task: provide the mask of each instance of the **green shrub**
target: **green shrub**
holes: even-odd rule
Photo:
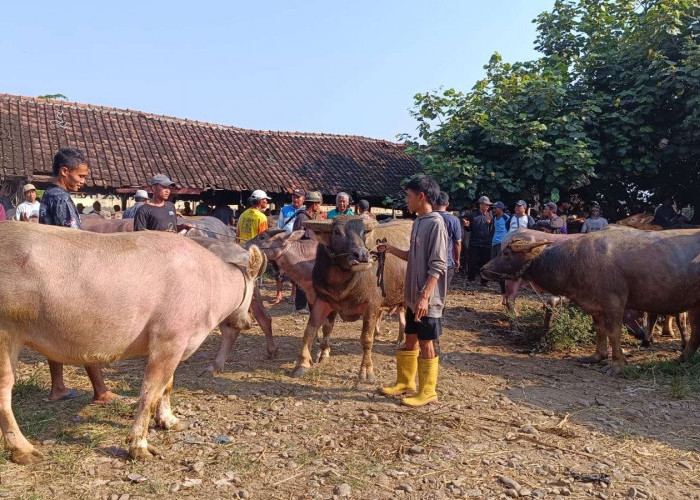
[[[595,341],[595,333],[590,316],[576,305],[570,305],[554,308],[549,332],[545,331],[544,321],[545,315],[541,307],[526,305],[521,308],[518,318],[510,318],[516,320],[519,329],[524,335],[527,342],[536,343],[544,337],[545,343],[544,347],[548,349],[564,349],[589,344]]]

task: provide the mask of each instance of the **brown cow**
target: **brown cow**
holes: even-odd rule
[[[310,221],[303,223],[313,229],[319,242],[312,277],[313,285],[316,297],[304,335],[302,349],[292,376],[300,376],[311,368],[311,344],[318,330],[329,315],[335,311],[345,321],[363,320],[361,339],[363,350],[363,357],[358,377],[360,381],[374,382],[375,378],[371,356],[374,332],[381,308],[405,307],[404,286],[406,262],[387,254],[384,267],[385,297],[377,283],[377,262],[372,262],[368,242],[373,247],[376,239],[387,238],[389,243],[400,248],[407,248],[410,243],[411,221],[399,221],[378,225],[375,221],[354,216],[341,216],[329,221]]]
[[[148,424],[153,410],[158,425],[167,429],[180,429],[187,427],[172,414],[169,398],[177,365],[192,354],[215,327],[225,321],[233,328],[245,328],[249,323],[248,311],[253,294],[253,281],[260,271],[264,259],[257,248],[250,248],[246,269],[239,268],[240,256],[224,247],[218,256],[186,238],[166,232],[99,234],[51,226],[27,224],[0,224],[0,267],[4,270],[0,284],[0,427],[5,439],[5,447],[16,463],[32,463],[41,459],[41,455],[23,436],[12,414],[11,395],[19,350],[24,345],[57,362],[79,364],[102,363],[138,356],[148,356],[137,415],[128,437],[129,455],[135,459],[146,459],[156,451],[147,443]],[[96,302],[109,303],[117,296],[119,307],[95,309],[86,314],[83,301],[86,288]]]
[[[512,239],[501,255],[484,266],[482,273],[486,279],[524,278],[553,294],[569,297],[592,316],[597,337],[596,352],[583,361],[599,362],[607,358],[607,341],[612,345],[612,361],[605,371],[619,373],[626,363],[620,344],[621,328],[625,308],[655,313],[678,314],[688,310],[691,334],[682,355],[682,359],[689,360],[700,344],[700,230],[676,230],[657,232],[647,232],[624,228],[611,228],[554,245],[549,241],[528,242],[521,239]]]

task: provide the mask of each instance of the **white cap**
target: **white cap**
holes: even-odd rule
[[[148,200],[149,198],[147,191],[143,190],[137,190],[134,196],[134,198],[140,198]]]
[[[251,198],[258,200],[266,199],[271,200],[271,198],[267,196],[266,192],[262,190],[256,190],[252,192]]]

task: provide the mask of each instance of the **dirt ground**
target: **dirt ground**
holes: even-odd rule
[[[394,381],[396,320],[387,321],[373,351],[378,384],[355,384],[360,361],[359,323],[338,323],[332,343],[331,359],[300,379],[289,378],[307,317],[292,315],[292,306],[286,303],[270,308],[281,359],[265,361],[265,347],[260,329],[240,336],[223,373],[215,378],[201,376],[219,348],[219,335],[211,335],[197,353],[176,372],[174,402],[176,413],[190,421],[190,429],[179,434],[152,430],[149,441],[162,451],[162,456],[144,464],[126,460],[124,443],[135,409],[122,403],[94,408],[87,395],[69,402],[49,403],[42,400],[48,395],[48,370],[42,359],[26,349],[22,354],[13,404],[20,426],[47,458],[42,464],[20,468],[0,454],[0,498],[72,498],[126,500],[142,498],[263,498],[267,499],[390,498],[610,498],[700,499],[700,394],[693,380],[666,377],[650,368],[648,377],[609,376],[574,360],[583,351],[536,354],[510,329],[495,288],[460,287],[449,295],[441,351],[438,404],[411,410],[377,394],[377,387]],[[144,360],[126,360],[104,369],[110,388],[135,397],[139,392]],[[628,342],[629,360],[637,364],[673,359],[678,356],[679,340],[665,339],[648,351]],[[66,367],[68,383],[89,391],[89,383],[82,369]],[[521,300],[536,305],[536,296]],[[584,480],[606,479],[609,484]]]

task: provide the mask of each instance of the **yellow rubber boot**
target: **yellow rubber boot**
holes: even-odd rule
[[[439,357],[431,359],[418,358],[418,377],[419,385],[418,392],[415,396],[403,398],[402,404],[413,407],[420,407],[438,400],[436,390],[438,374]]]
[[[388,387],[383,387],[380,392],[387,396],[392,396],[401,395],[416,391],[416,384],[415,380],[418,364],[418,358],[419,350],[405,351],[407,350],[400,350],[396,352],[397,378],[395,385]]]

